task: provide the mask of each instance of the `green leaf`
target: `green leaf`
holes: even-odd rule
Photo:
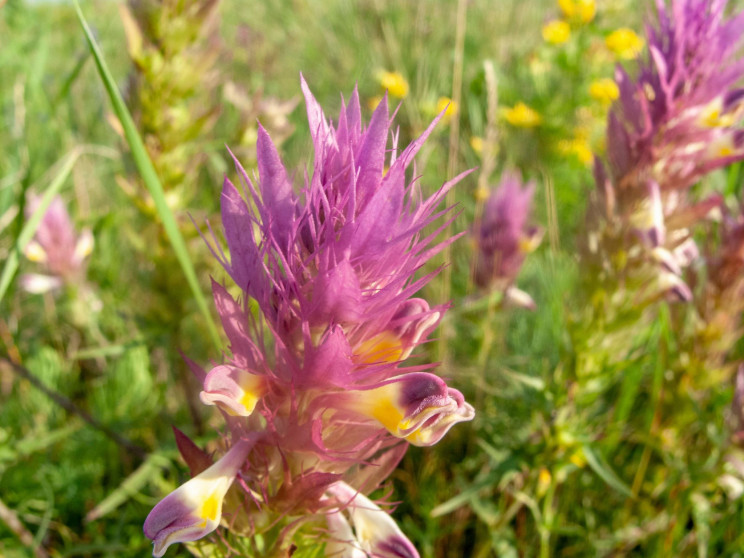
[[[91,510],[86,516],[86,522],[94,521],[106,515],[118,507],[129,499],[148,483],[158,469],[168,465],[169,461],[162,453],[154,453],[149,455],[147,459],[108,496]]]
[[[707,558],[708,554],[708,548],[710,547],[712,514],[711,503],[705,496],[699,492],[694,492],[690,498],[692,505],[692,515],[695,526],[696,539],[699,558]]]
[[[195,270],[191,261],[184,241],[172,211],[167,203],[162,185],[159,179],[134,122],[126,106],[101,52],[85,19],[78,2],[75,0],[76,11],[95,62],[99,74],[107,92],[115,113],[121,124],[135,164],[152,198],[166,233],[199,308],[203,315],[211,336],[216,347],[221,348],[220,336],[210,313],[204,296],[199,286]]]
[[[540,378],[520,373],[513,371],[506,367],[501,368],[501,373],[505,376],[527,387],[540,392],[545,391],[545,382]]]
[[[608,485],[626,497],[632,499],[633,495],[630,489],[617,475],[603,459],[593,451],[591,447],[583,444],[582,449],[587,463],[594,472]]]
[[[87,348],[81,349],[73,353],[70,358],[72,360],[77,360],[94,359],[102,357],[111,357],[120,356],[133,347],[140,345],[140,342],[133,342],[131,343],[117,344],[98,347]]]
[[[36,452],[42,451],[59,442],[68,439],[74,433],[81,428],[83,423],[76,419],[72,419],[69,424],[61,428],[44,433],[36,433],[32,436],[28,436],[16,443],[15,448],[18,458],[25,458]]]
[[[493,474],[479,481],[475,481],[472,485],[468,487],[459,494],[437,506],[432,509],[429,515],[433,518],[448,514],[465,505],[470,503],[472,499],[477,498],[479,491],[492,487],[496,483],[497,479]]]

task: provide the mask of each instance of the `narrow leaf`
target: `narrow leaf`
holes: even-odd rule
[[[585,445],[581,447],[587,463],[594,472],[608,485],[616,490],[620,493],[628,498],[634,498],[630,489],[617,475],[603,459],[592,450],[590,446]]]
[[[163,188],[141,138],[99,48],[76,0],[75,5],[78,17],[95,61],[98,72],[109,96],[115,113],[121,124],[135,164],[154,202],[166,233],[199,308],[202,313],[216,347],[221,348],[220,337],[207,305],[206,299],[199,286],[196,274],[184,241],[171,208],[167,204]]]
[[[168,465],[169,461],[162,453],[154,453],[149,455],[147,459],[110,494],[87,514],[85,518],[86,522],[94,521],[106,515],[125,502],[140,490],[154,475],[157,469]]]

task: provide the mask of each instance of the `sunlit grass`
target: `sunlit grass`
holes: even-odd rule
[[[459,213],[452,230],[469,231],[490,186],[511,167],[538,183],[533,221],[547,230],[541,247],[527,258],[516,284],[536,301],[535,312],[506,305],[501,298],[479,299],[471,276],[474,243],[467,235],[452,246],[446,290],[438,277],[424,291],[433,305],[447,291],[453,307],[445,325],[421,351],[434,360],[438,343],[446,344],[446,360],[438,372],[476,406],[476,421],[456,426],[438,446],[411,449],[391,478],[394,517],[424,556],[740,556],[744,544],[741,451],[731,438],[737,423],[731,365],[741,356],[741,341],[727,349],[725,362],[713,367],[700,347],[711,338],[738,338],[740,331],[706,329],[689,310],[662,302],[648,308],[621,304],[612,316],[601,313],[615,294],[587,286],[604,270],[582,267],[588,200],[594,188],[587,153],[603,153],[607,110],[615,92],[607,83],[616,62],[605,40],[612,30],[629,27],[640,33],[639,10],[631,2],[599,7],[591,21],[574,20],[543,37],[545,23],[565,17],[556,2],[467,2],[457,134],[444,121],[418,157],[416,170],[427,193],[466,168],[481,167],[453,191]],[[192,202],[176,211],[168,203],[128,109],[131,67],[116,3],[100,1],[81,4],[91,30],[87,42],[71,5],[9,1],[0,8],[0,552],[4,556],[146,556],[151,548],[141,525],[155,502],[190,476],[177,452],[170,426],[174,425],[212,451],[221,418],[198,402],[199,389],[180,353],[203,365],[221,360],[206,294],[211,276],[221,283],[227,278],[196,232],[211,226],[222,239],[218,208],[223,174],[236,178],[224,143],[250,154],[255,140],[254,115],[225,100],[225,89],[218,86],[214,101],[223,107],[208,137],[193,141],[205,161],[189,176],[197,186]],[[299,98],[300,71],[330,115],[340,107],[340,94],[358,86],[365,115],[384,83],[396,87],[401,146],[418,135],[453,94],[456,30],[456,2],[336,2],[282,1],[221,4],[219,74],[265,100],[284,102]],[[93,229],[96,241],[88,269],[89,299],[74,289],[34,296],[19,289],[18,274],[36,269],[22,254],[42,215],[25,218],[26,194],[62,194],[77,225]],[[277,138],[294,128],[280,149],[287,168],[311,171],[303,103],[287,115],[268,104],[255,114]],[[704,183],[700,191],[721,191],[731,210],[739,204],[741,173],[737,165]],[[121,185],[146,183],[156,211],[146,216]],[[718,248],[715,221],[695,231],[705,251]],[[309,556],[322,550],[307,547],[296,555]],[[189,555],[183,547],[167,555]]]

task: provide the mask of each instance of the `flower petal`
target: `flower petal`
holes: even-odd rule
[[[325,550],[326,556],[337,558],[366,558],[368,555],[360,547],[353,533],[351,526],[345,516],[339,511],[333,511],[325,515],[329,528],[330,540],[326,543]]]
[[[349,408],[377,421],[396,437],[403,438],[416,446],[428,446],[437,443],[451,427],[458,422],[473,420],[474,408],[466,403],[462,395],[456,390],[449,388],[441,378],[429,373],[410,373],[395,378],[373,388],[348,392],[345,395]]]
[[[253,446],[253,442],[242,440],[233,446],[220,460],[200,474],[178,488],[155,506],[148,516],[144,524],[144,533],[154,543],[153,556],[158,557],[162,556],[170,544],[196,540],[214,531],[220,523],[223,499]]]
[[[46,263],[48,257],[46,252],[44,248],[36,241],[32,240],[26,246],[24,253],[27,259],[33,262],[38,263]]]
[[[207,375],[204,382],[204,389],[200,394],[200,398],[205,405],[216,405],[229,414],[235,416],[250,416],[265,390],[265,380],[263,376],[259,376],[234,366],[226,365],[219,365],[212,369]]]
[[[346,483],[339,482],[329,487],[328,492],[339,500],[339,504],[346,505],[351,518],[356,536],[356,540],[361,548],[373,556],[381,558],[419,558],[419,554],[413,545],[390,516],[390,515],[362,494],[358,492]]]
[[[20,277],[21,288],[26,291],[33,294],[42,294],[60,288],[62,285],[62,281],[60,278],[41,274],[26,274]]]
[[[94,238],[90,229],[84,229],[81,233],[76,242],[73,256],[73,260],[77,266],[84,261],[92,252],[94,245]]]

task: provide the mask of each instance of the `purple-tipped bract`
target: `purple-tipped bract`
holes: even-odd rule
[[[238,473],[247,491],[231,516],[247,518],[250,534],[262,531],[267,517],[310,520],[318,513],[329,514],[329,522],[344,528],[330,487],[340,482],[366,491],[374,488],[401,458],[406,444],[433,445],[456,423],[473,419],[474,411],[461,394],[430,372],[432,365],[407,366],[402,363],[428,338],[446,312],[446,305],[430,306],[425,300],[412,297],[434,274],[418,274],[427,261],[455,239],[434,240],[452,219],[450,208],[439,209],[441,201],[462,175],[445,184],[426,199],[417,181],[406,178],[414,157],[437,121],[401,153],[389,149],[391,126],[386,99],[380,103],[367,127],[363,127],[357,91],[342,108],[336,126],[328,121],[303,79],[302,84],[315,154],[311,172],[299,191],[294,186],[268,133],[259,125],[257,145],[258,175],[253,181],[236,160],[239,188],[226,178],[222,194],[222,218],[229,256],[214,248],[222,264],[243,293],[237,300],[221,284],[213,283],[214,298],[230,347],[228,362],[213,367],[208,373],[189,363],[203,382],[202,401],[223,411],[231,432],[232,445],[249,436],[257,438]],[[396,535],[393,542],[412,549],[408,540]],[[348,541],[349,556],[363,542]],[[256,320],[250,301],[255,301],[260,317]]]

